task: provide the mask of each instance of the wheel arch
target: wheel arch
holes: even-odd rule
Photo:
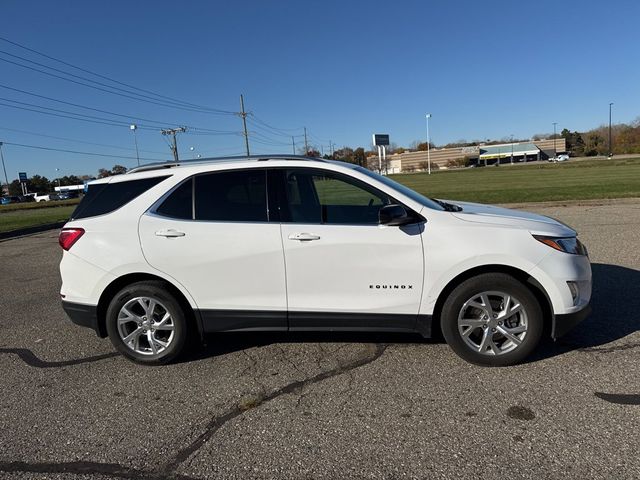
[[[553,320],[553,310],[551,301],[546,291],[540,282],[526,272],[515,267],[499,264],[487,264],[489,265],[476,266],[461,273],[449,281],[440,293],[436,301],[433,313],[432,331],[432,335],[442,339],[441,324],[440,326],[442,308],[446,300],[454,289],[461,283],[472,277],[487,273],[503,273],[513,277],[529,288],[539,302],[543,312],[544,325],[543,336],[550,336]]]
[[[200,337],[203,337],[202,321],[197,311],[190,304],[188,300],[179,288],[166,279],[159,276],[148,273],[137,272],[123,275],[112,281],[103,291],[98,302],[96,311],[97,317],[97,332],[99,337],[104,338],[107,336],[106,322],[106,314],[109,304],[115,295],[122,289],[131,284],[143,281],[157,281],[161,282],[167,286],[167,290],[175,297],[182,307],[188,319],[196,328]]]

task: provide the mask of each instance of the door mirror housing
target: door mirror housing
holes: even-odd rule
[[[413,218],[409,215],[403,206],[396,204],[392,204],[381,207],[378,214],[379,218],[379,225],[398,226],[404,225],[414,222]]]

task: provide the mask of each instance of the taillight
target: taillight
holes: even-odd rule
[[[59,238],[59,243],[62,248],[67,252],[75,243],[85,232],[85,230],[81,228],[65,228],[60,231]]]

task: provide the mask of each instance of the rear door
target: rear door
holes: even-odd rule
[[[397,227],[378,225],[378,211],[383,205],[397,202],[385,194],[352,177],[323,169],[288,168],[277,170],[280,182],[279,197],[286,270],[290,330],[319,329],[354,330],[364,329],[381,330],[411,330],[415,327],[421,296],[424,266],[421,233],[425,225],[421,221],[409,226]]]
[[[206,331],[261,329],[286,330],[286,294],[284,265],[279,223],[269,223],[266,174],[266,169],[248,169],[201,174],[188,179],[172,191],[161,204],[141,218],[139,226],[140,238],[145,257],[151,266],[166,273],[184,286],[194,298],[200,310]]]

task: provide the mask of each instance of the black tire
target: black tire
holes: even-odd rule
[[[529,356],[539,343],[542,335],[544,319],[541,307],[535,296],[528,287],[510,275],[499,273],[486,273],[467,279],[453,290],[443,304],[441,315],[441,327],[443,335],[446,341],[456,354],[465,360],[474,364],[484,366],[506,366],[519,363]],[[504,350],[513,349],[499,354],[481,353],[467,344],[459,330],[458,318],[466,301],[484,292],[502,292],[517,299],[526,315],[526,332],[519,345],[511,342],[498,332],[491,338],[497,338],[496,344],[503,341],[506,346]],[[483,325],[476,328],[473,334],[478,338],[479,350],[482,344],[480,339],[487,328]],[[522,319],[522,314],[516,314],[514,318]],[[487,323],[490,332],[495,331]],[[480,314],[479,319],[488,318]],[[488,296],[493,299],[499,297]],[[495,328],[502,328],[495,324]],[[515,320],[521,322],[524,320]]]
[[[121,290],[112,298],[106,313],[106,326],[109,337],[114,347],[127,358],[137,363],[148,365],[159,365],[169,363],[177,358],[183,351],[189,335],[189,323],[184,309],[178,300],[172,295],[164,282],[160,281],[142,281],[127,286]],[[123,306],[137,297],[145,297],[159,302],[163,308],[160,312],[165,311],[170,314],[173,325],[173,336],[167,347],[157,354],[149,354],[139,353],[125,344],[119,332],[118,325],[118,316]],[[151,347],[149,341],[141,334],[142,342]],[[134,325],[125,327],[132,329],[138,328]]]

